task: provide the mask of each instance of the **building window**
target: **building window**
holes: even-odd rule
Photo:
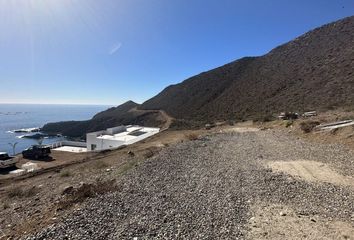
[[[96,149],[97,147],[97,145],[95,144],[91,144],[91,149],[92,151]]]

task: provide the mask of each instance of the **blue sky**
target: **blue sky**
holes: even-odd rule
[[[263,55],[278,45],[286,42],[316,27],[347,16],[354,15],[354,0],[299,0],[295,1],[271,0],[139,0],[0,0],[0,81],[1,85],[0,103],[28,103],[119,104],[130,99],[140,103],[155,95],[168,85],[180,82],[189,77],[245,56],[254,56]]]

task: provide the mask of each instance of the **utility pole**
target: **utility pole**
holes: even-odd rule
[[[38,144],[39,145],[41,146],[43,142],[44,138],[42,137],[41,137],[37,140]]]
[[[13,156],[15,156],[15,151],[16,145],[19,143],[17,142],[13,143],[8,143],[13,149]]]

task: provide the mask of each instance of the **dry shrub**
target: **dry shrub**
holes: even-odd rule
[[[354,115],[349,115],[345,116],[342,116],[337,119],[339,121],[354,120]]]
[[[330,132],[332,135],[336,135],[338,133],[339,129],[340,128],[334,128],[336,129],[331,129]]]
[[[227,123],[229,126],[234,126],[235,125],[235,121],[233,120],[228,120]]]
[[[305,121],[300,123],[300,127],[303,132],[306,133],[310,133],[314,128],[320,124],[320,122],[316,121],[308,120],[310,121]]]
[[[8,193],[8,197],[11,198],[16,198],[14,197],[23,198],[31,197],[35,195],[39,192],[39,189],[37,187],[33,187],[25,189],[24,189],[20,187],[17,187],[10,189]]]
[[[255,122],[269,122],[275,120],[275,117],[273,115],[269,114],[259,114],[255,116],[254,116],[252,120]]]
[[[154,152],[150,149],[148,149],[144,152],[143,156],[146,158],[150,158],[154,156]]]
[[[198,135],[194,133],[189,133],[191,134],[187,134],[186,137],[188,140],[193,141],[198,139]]]
[[[216,124],[214,123],[208,123],[206,124],[205,125],[205,129],[208,130],[212,129],[212,128],[216,127]]]
[[[133,157],[135,156],[135,153],[133,151],[129,150],[128,152],[128,156]]]
[[[64,199],[59,203],[59,208],[64,209],[74,204],[83,202],[85,199],[94,197],[103,194],[116,191],[118,188],[115,181],[113,180],[109,180],[105,181],[97,180],[96,182],[92,183],[85,183],[81,184],[78,188],[74,188],[70,193],[65,195]]]
[[[126,173],[130,170],[137,166],[137,161],[129,161],[126,163],[118,169],[118,175],[122,175]]]
[[[146,158],[150,158],[157,154],[161,149],[161,147],[153,146],[151,146],[144,150],[143,155]]]
[[[4,202],[3,204],[3,208],[4,210],[10,208],[10,204],[8,202]]]
[[[292,126],[293,125],[293,121],[291,120],[285,120],[285,127],[287,128]]]
[[[107,163],[103,161],[96,161],[94,164],[94,168],[99,169],[107,168],[111,166]]]
[[[67,170],[64,171],[63,171],[60,173],[60,177],[70,177],[71,176],[71,172]]]

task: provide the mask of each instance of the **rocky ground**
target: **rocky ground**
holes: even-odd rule
[[[101,192],[95,197],[90,197],[71,213],[59,217],[58,221],[33,234],[21,237],[25,239],[351,239],[354,235],[354,189],[350,182],[354,173],[354,152],[339,145],[325,145],[306,142],[281,130],[254,131],[250,129],[243,131],[236,130],[223,133],[214,134],[168,147],[155,156],[150,158],[120,177],[112,174],[110,178],[116,178],[114,191],[107,193]],[[325,177],[330,175],[328,171],[337,173],[328,182]]]

